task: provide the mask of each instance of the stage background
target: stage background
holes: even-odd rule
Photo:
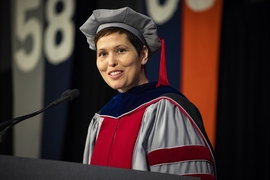
[[[13,0],[11,1],[0,1],[0,122],[41,109],[60,96],[64,90],[78,88],[81,94],[78,99],[60,105],[34,118],[28,120],[17,125],[7,133],[6,137],[0,145],[0,154],[76,162],[82,162],[82,156],[88,125],[93,115],[117,92],[108,87],[103,81],[95,66],[95,52],[89,49],[85,38],[79,29],[95,8],[116,8],[128,6],[152,17],[158,25],[159,35],[165,39],[167,50],[167,68],[170,84],[181,91],[193,102],[197,105],[202,114],[207,132],[215,149],[218,174],[218,179],[270,179],[270,159],[269,155],[270,147],[270,119],[268,115],[270,96],[270,31],[269,27],[270,3],[266,0],[242,0],[238,1],[228,0],[214,0],[202,1],[198,4],[188,0],[135,0],[131,2],[123,0],[108,1],[104,0],[92,1],[74,0]],[[152,57],[147,66],[147,75],[151,81],[157,81],[159,58],[159,52]]]

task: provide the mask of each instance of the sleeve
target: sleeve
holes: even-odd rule
[[[97,136],[99,132],[101,125],[103,121],[103,117],[102,119],[98,114],[95,114],[95,115],[92,119],[89,125],[88,130],[87,136],[85,144],[84,152],[83,157],[83,164],[90,164],[91,158],[93,152],[94,146],[96,142]]]
[[[215,164],[213,155],[211,148],[203,134],[198,127],[195,122],[183,107],[172,99],[163,97],[164,98],[146,108],[141,127],[135,147],[133,159],[133,165],[134,169],[165,173],[199,177],[203,180],[215,180]]]

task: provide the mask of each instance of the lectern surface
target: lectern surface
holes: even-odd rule
[[[78,163],[65,162],[61,161],[48,160],[28,158],[0,155],[0,180],[18,180],[16,179],[24,180],[52,180],[56,179],[71,180],[79,180],[83,179],[96,180],[145,180],[197,180],[200,178],[187,177],[175,175],[166,174],[162,173],[156,173],[143,171],[129,170],[125,169],[86,165]]]

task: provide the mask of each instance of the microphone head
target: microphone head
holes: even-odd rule
[[[80,95],[80,93],[78,89],[74,89],[72,90],[71,90],[69,94],[70,100],[71,101],[79,97]]]
[[[68,90],[63,93],[62,92],[62,97],[68,97],[70,101],[71,101],[77,98],[78,96],[79,98],[80,93],[78,89],[74,89],[72,90],[68,89]]]

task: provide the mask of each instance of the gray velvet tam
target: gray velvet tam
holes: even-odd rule
[[[89,44],[89,48],[96,51],[95,42],[94,44],[95,35],[101,30],[108,27],[119,27],[125,29],[129,31],[135,35],[141,40],[143,44],[147,45],[151,55],[161,47],[161,42],[158,36],[156,25],[150,17],[144,15],[139,13],[128,7],[117,9],[100,9],[94,10],[91,16],[87,20],[80,28],[80,29],[86,37]]]

